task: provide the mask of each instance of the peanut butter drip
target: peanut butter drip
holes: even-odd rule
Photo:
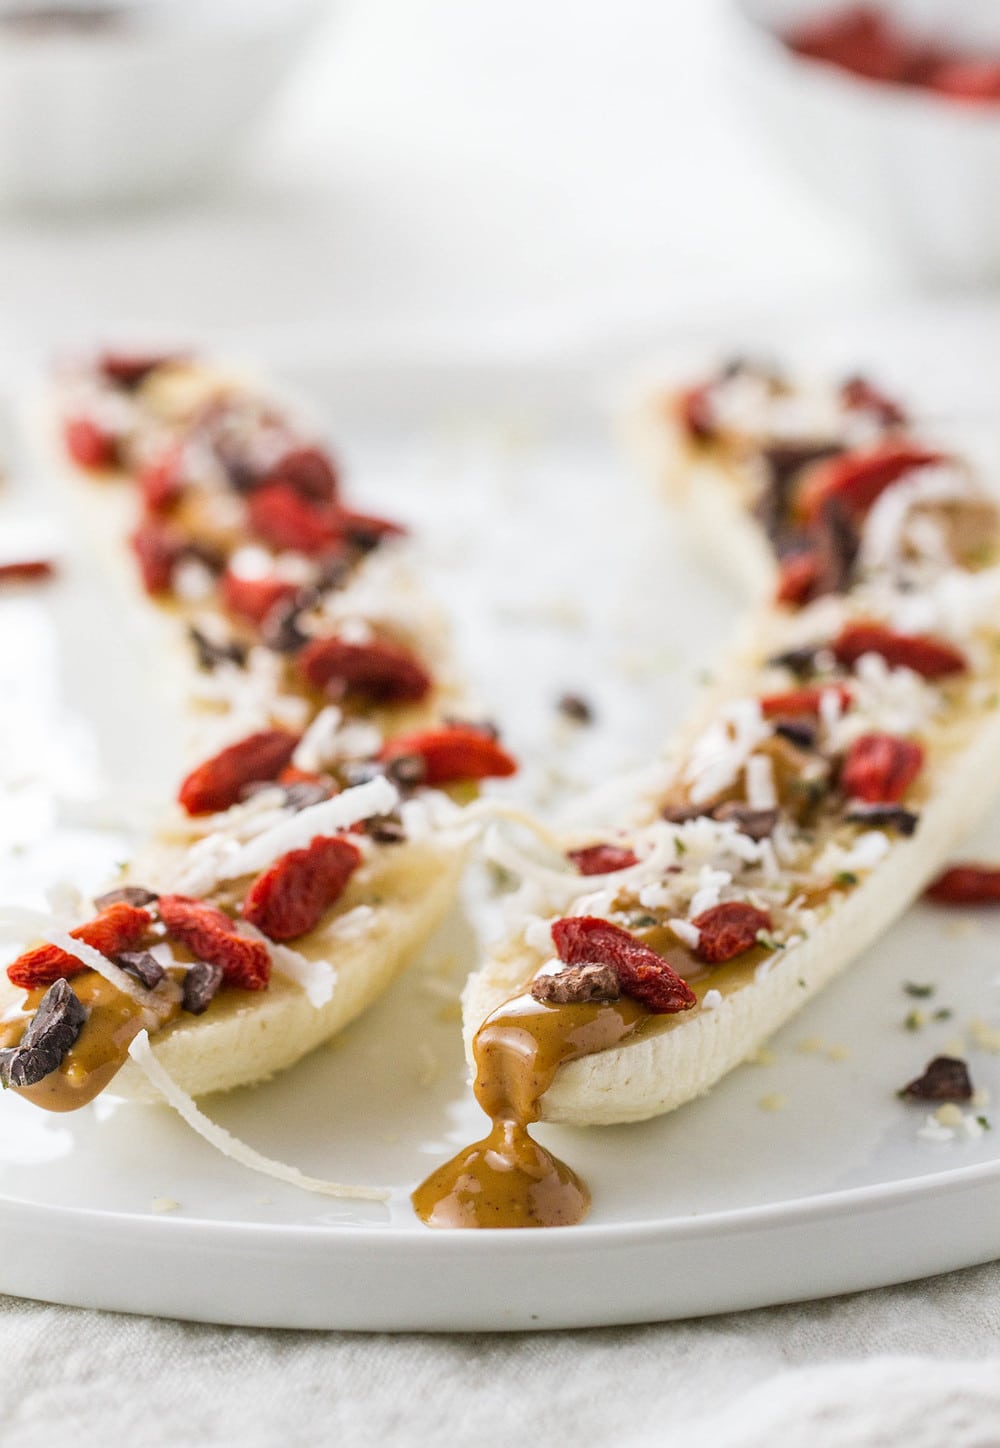
[[[526,1127],[539,1118],[541,1100],[562,1064],[612,1047],[634,1033],[649,1014],[642,1005],[632,1000],[567,1005],[536,1001],[528,994],[520,994],[499,1007],[482,1025],[475,1038],[473,1050],[477,1069],[474,1094],[493,1124],[490,1133],[434,1172],[412,1195],[416,1213],[427,1226],[446,1228],[509,1228],[567,1226],[582,1221],[590,1207],[589,1191],[572,1170],[532,1139]]]
[[[179,999],[164,998],[156,1012],[142,1006],[132,997],[120,991],[96,972],[87,972],[72,979],[73,990],[90,1014],[80,1034],[58,1068],[35,1085],[16,1089],[17,1093],[39,1107],[54,1112],[73,1111],[91,1102],[109,1083],[125,1063],[131,1043],[142,1029],[157,1030],[179,1012]],[[0,1022],[0,1047],[16,1046],[45,993],[43,987],[27,994],[22,1015]]]

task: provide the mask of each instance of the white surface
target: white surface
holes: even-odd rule
[[[209,1102],[209,1112],[240,1137],[316,1176],[388,1186],[390,1207],[318,1199],[257,1179],[213,1154],[167,1112],[105,1102],[73,1116],[49,1117],[11,1096],[0,1102],[0,1287],[17,1293],[98,1306],[267,1326],[466,1329],[561,1326],[682,1316],[866,1287],[966,1264],[1000,1254],[1000,1134],[933,1144],[916,1137],[926,1112],[899,1104],[893,1093],[974,1018],[1000,1023],[996,960],[989,929],[924,906],[776,1038],[774,1065],[743,1067],[703,1101],[646,1126],[578,1132],[548,1127],[541,1135],[591,1183],[595,1209],[586,1226],[554,1233],[428,1233],[413,1217],[407,1193],[433,1166],[482,1132],[483,1120],[468,1094],[456,1022],[442,1018],[442,1000],[477,959],[471,927],[489,930],[493,916],[472,894],[466,918],[456,917],[407,980],[336,1045],[264,1087]],[[681,713],[697,671],[711,664],[733,620],[732,603],[685,550],[664,507],[625,474],[578,372],[433,368],[367,379],[332,365],[311,374],[336,418],[336,434],[363,503],[416,522],[428,572],[455,618],[481,695],[532,765],[507,796],[581,814],[581,791],[620,764],[642,762]],[[12,686],[62,694],[85,751],[91,725],[107,771],[95,794],[125,802],[130,766],[154,794],[166,772],[151,770],[142,648],[100,623],[115,602],[88,568],[84,543],[62,587],[9,599],[22,637],[71,615],[87,641],[74,650],[75,679],[19,660]],[[52,880],[52,857],[82,842],[57,824],[15,857],[29,896]],[[902,989],[909,979],[932,982],[951,1017],[912,1035],[900,1023],[915,1003]],[[593,698],[601,723],[585,732],[559,723],[552,705],[563,687]],[[40,788],[46,754],[32,754],[31,726],[20,740],[17,790]],[[120,853],[121,839],[94,835],[82,841],[88,877]],[[1000,1098],[1000,1062],[972,1046],[975,1083]],[[82,1251],[53,1254],[49,1241],[72,1233]],[[109,699],[87,683],[115,670],[116,688]],[[33,715],[14,708],[10,728]]]
[[[763,130],[779,151],[785,152],[804,184],[882,236],[924,278],[962,282],[995,281],[1000,275],[1000,206],[994,181],[1000,162],[1000,111],[997,106],[962,103],[924,88],[905,88],[866,80],[842,69],[796,56],[776,37],[799,17],[829,11],[829,0],[732,0],[734,27],[731,49],[735,80],[750,109],[759,112]],[[959,52],[973,35],[987,55],[1000,52],[1000,8],[990,4],[971,10],[917,1],[894,6],[902,24],[911,33],[929,10],[937,23],[930,27],[936,37]]]

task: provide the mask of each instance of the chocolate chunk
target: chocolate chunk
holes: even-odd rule
[[[672,824],[684,824],[702,818],[710,817],[711,811],[708,806],[704,807],[685,805],[673,805],[667,804],[661,810],[661,818]]]
[[[360,520],[349,520],[344,526],[343,535],[346,540],[358,553],[363,555],[371,553],[377,549],[385,537],[385,530],[373,525],[369,525]]]
[[[774,727],[774,733],[778,736],[785,739],[799,749],[808,750],[815,748],[817,737],[817,725],[807,718],[793,718],[783,719],[779,718]]]
[[[939,1056],[930,1061],[923,1074],[904,1086],[898,1094],[901,1098],[922,1102],[967,1102],[973,1097],[973,1088],[967,1065],[963,1060],[953,1057]]]
[[[365,825],[365,833],[378,844],[396,844],[405,842],[406,836],[404,825],[398,815],[389,814],[369,818]]]
[[[401,755],[389,762],[385,770],[386,775],[398,786],[404,789],[413,788],[421,784],[426,776],[426,765],[424,760],[418,753],[409,755]]]
[[[794,485],[802,469],[842,450],[836,446],[819,444],[777,444],[764,450],[761,455],[767,471],[766,483],[752,510],[780,556],[804,541],[791,516],[791,507]]]
[[[134,886],[124,886],[113,889],[95,898],[94,903],[95,909],[99,912],[111,905],[117,903],[125,903],[137,908],[141,908],[156,902],[159,898],[156,893],[138,885]]]
[[[220,965],[204,961],[196,961],[184,976],[182,1003],[183,1009],[192,1014],[199,1015],[205,1012],[220,988],[223,978],[223,971]]]
[[[585,725],[593,723],[595,716],[593,708],[589,701],[579,694],[568,692],[560,696],[556,706],[559,712],[574,722]]]
[[[823,646],[819,645],[812,646],[808,645],[795,648],[769,658],[767,662],[769,666],[785,668],[798,677],[806,677],[812,674],[815,670],[817,655]]]
[[[115,957],[115,964],[149,990],[155,989],[164,979],[165,969],[148,951],[123,952]]]
[[[735,801],[729,801],[720,805],[712,812],[713,818],[721,822],[734,822],[741,833],[756,841],[769,837],[773,832],[779,818],[779,812],[776,808],[768,809],[755,809]]]
[[[616,973],[611,966],[599,963],[584,963],[565,967],[557,973],[540,975],[531,984],[530,993],[535,1000],[557,1004],[571,1004],[614,1000],[620,997],[621,991]]]
[[[0,1083],[6,1087],[25,1087],[35,1085],[58,1068],[77,1039],[88,1014],[67,980],[59,979],[46,991],[18,1046],[0,1051]]]
[[[918,814],[899,805],[884,803],[854,803],[844,816],[847,822],[866,825],[877,828],[890,828],[904,836],[912,836],[915,832],[920,818]]]
[[[813,590],[815,596],[843,593],[850,587],[854,579],[855,566],[860,546],[860,533],[844,506],[835,499],[830,499],[822,509],[818,527],[817,540],[821,566]]]
[[[184,544],[181,557],[200,563],[210,572],[216,575],[221,574],[226,566],[226,557],[220,550],[209,544],[189,540]]]
[[[283,653],[292,653],[304,646],[310,639],[299,627],[298,621],[304,607],[296,598],[283,605],[279,605],[270,611],[261,628],[261,638],[266,647],[274,652]]]
[[[234,639],[219,643],[209,638],[195,625],[189,625],[188,636],[196,652],[199,668],[211,672],[222,663],[231,663],[243,669],[246,665],[248,651],[246,646]]]

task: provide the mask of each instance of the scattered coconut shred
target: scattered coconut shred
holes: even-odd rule
[[[204,1115],[190,1096],[182,1090],[153,1055],[147,1031],[141,1031],[134,1039],[129,1049],[130,1058],[164,1099],[200,1137],[226,1157],[249,1169],[305,1191],[345,1199],[381,1202],[388,1200],[389,1193],[386,1189],[330,1182],[307,1175],[298,1169],[265,1156]]]

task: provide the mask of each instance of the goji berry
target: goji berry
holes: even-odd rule
[[[322,785],[332,791],[331,781],[322,775],[312,771],[300,769],[292,765],[287,765],[278,776],[277,781],[280,785],[287,786],[298,784]]]
[[[302,675],[311,686],[331,692],[353,692],[381,703],[417,702],[426,696],[432,685],[432,679],[425,667],[410,650],[396,643],[380,640],[363,643],[352,643],[336,636],[312,640],[298,653],[297,664]]]
[[[316,836],[307,847],[288,852],[276,861],[253,882],[245,898],[242,910],[243,917],[274,941],[294,940],[314,929],[324,914],[340,897],[350,877],[363,859],[355,844],[343,838]]]
[[[851,705],[852,693],[846,686],[829,684],[813,686],[770,694],[762,697],[759,701],[762,713],[765,718],[786,716],[819,715],[823,696],[832,693],[838,700],[842,712]]]
[[[65,420],[63,424],[63,437],[65,448],[72,461],[82,468],[93,470],[111,468],[118,464],[118,441],[114,434],[88,417],[73,417]]]
[[[622,993],[640,1001],[653,1013],[674,1013],[692,1008],[697,1002],[697,996],[666,960],[625,930],[600,917],[565,917],[552,923],[551,934],[559,959],[568,965],[575,966],[592,963],[611,967],[616,975]]]
[[[732,901],[721,903],[700,913],[691,922],[699,932],[699,942],[694,952],[703,960],[710,963],[723,963],[745,953],[756,945],[759,931],[771,929],[771,921],[768,913],[744,902]]]
[[[383,748],[380,757],[385,762],[413,755],[423,761],[425,782],[430,785],[440,785],[459,781],[508,776],[517,772],[517,762],[493,737],[469,725],[454,725],[394,736]]]
[[[814,550],[795,552],[780,561],[778,573],[778,581],[775,598],[778,603],[799,606],[809,601],[813,594],[821,573],[822,561],[818,552]]]
[[[966,671],[967,661],[963,653],[951,644],[927,635],[912,635],[897,633],[875,622],[859,622],[846,625],[831,647],[839,663],[850,668],[865,654],[872,653],[879,655],[892,667],[905,667],[930,680]]]
[[[335,467],[329,456],[317,447],[303,447],[293,449],[285,453],[267,471],[260,481],[260,487],[279,486],[288,487],[303,498],[322,503],[330,503],[336,497],[338,480]]]
[[[184,487],[183,464],[183,452],[179,444],[171,444],[156,456],[148,460],[139,471],[137,481],[145,508],[152,513],[167,512],[181,497]]]
[[[870,803],[895,803],[901,800],[920,772],[924,762],[924,750],[918,743],[888,734],[871,733],[861,736],[850,745],[842,766],[840,780],[844,792],[850,797]]]
[[[280,728],[256,733],[224,749],[195,768],[183,781],[178,792],[178,800],[188,814],[197,815],[225,810],[238,802],[244,787],[255,782],[276,780],[291,758],[298,743],[298,736]]]
[[[135,389],[155,370],[162,365],[180,360],[180,354],[160,353],[127,353],[110,351],[102,354],[97,360],[97,370],[107,381],[128,391]]]
[[[677,397],[676,403],[678,415],[682,426],[690,439],[699,442],[708,442],[716,433],[711,398],[712,384],[701,384],[682,391]]]
[[[174,569],[186,551],[186,540],[173,528],[153,518],[147,518],[135,529],[129,541],[138,562],[143,584],[147,592],[152,595],[168,592],[172,586]]]
[[[124,902],[117,902],[108,906],[94,919],[70,931],[71,936],[91,946],[102,954],[111,958],[138,945],[152,922],[149,912]],[[28,990],[79,974],[90,968],[57,946],[46,943],[24,953],[9,966],[7,973],[12,984]]]
[[[911,70],[913,45],[887,17],[872,7],[859,4],[831,14],[824,14],[803,24],[786,37],[788,46],[800,55],[835,65],[872,80],[891,82],[903,82]]]
[[[573,863],[580,874],[586,876],[616,872],[633,866],[638,863],[638,858],[631,849],[606,843],[600,843],[567,852],[567,858]]]
[[[906,422],[906,414],[900,405],[862,376],[856,376],[846,379],[840,388],[841,403],[847,411],[861,411],[873,414],[881,424],[888,427],[901,426]]]
[[[49,559],[27,559],[14,562],[0,563],[0,584],[39,581],[51,577],[55,571],[55,564]]]
[[[960,864],[945,870],[926,890],[927,897],[936,903],[944,905],[961,905],[1000,904],[1000,868],[970,864]]]
[[[274,548],[301,552],[310,556],[316,556],[332,550],[342,537],[335,509],[328,505],[317,505],[303,497],[292,487],[284,482],[261,487],[251,493],[248,503],[250,527],[255,534]]]
[[[817,521],[825,504],[834,498],[855,518],[863,517],[882,493],[914,469],[943,460],[941,453],[909,445],[887,443],[869,450],[844,453],[815,464],[804,473],[796,498],[796,510],[807,525]]]
[[[218,908],[205,902],[178,895],[163,895],[159,902],[160,914],[169,935],[200,959],[221,967],[225,984],[248,990],[266,989],[270,979],[271,961],[266,945],[261,941],[238,935],[232,920]]]
[[[261,625],[278,605],[289,602],[297,593],[297,586],[289,581],[273,576],[252,579],[242,577],[227,570],[222,576],[220,584],[222,606],[232,614],[256,625]]]
[[[951,98],[967,101],[994,103],[1000,100],[1000,63],[989,59],[971,59],[951,60],[939,65],[928,80],[932,89]]]

